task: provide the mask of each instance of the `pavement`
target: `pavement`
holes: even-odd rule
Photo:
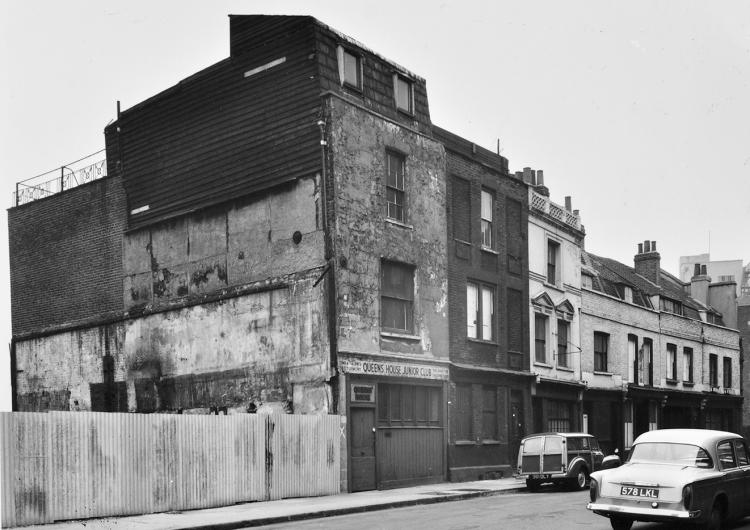
[[[224,507],[177,512],[159,513],[134,516],[80,520],[21,527],[27,530],[35,529],[54,530],[101,530],[105,529],[168,530],[227,530],[377,510],[458,500],[507,493],[526,489],[525,482],[512,477],[501,479],[424,485],[386,490],[349,493],[327,496],[286,499],[273,501],[243,503]]]

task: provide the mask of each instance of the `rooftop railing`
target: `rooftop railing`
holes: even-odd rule
[[[538,210],[547,214],[561,222],[577,229],[581,229],[581,224],[580,217],[574,213],[567,210],[563,207],[552,202],[546,197],[529,188],[529,204],[531,209]]]
[[[101,178],[107,175],[106,159],[104,155],[104,149],[100,151],[41,174],[16,183],[16,189],[13,195],[13,205],[18,206],[41,199]]]

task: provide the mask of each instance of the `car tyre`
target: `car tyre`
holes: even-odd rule
[[[538,491],[540,484],[541,484],[539,480],[533,479],[527,479],[526,482],[527,489],[532,492]]]
[[[610,522],[613,530],[630,530],[634,522],[631,520],[615,517],[611,517]]]
[[[705,524],[699,527],[708,530],[720,530],[722,524],[723,516],[723,512],[721,504],[717,501],[715,502],[709,515],[709,517]]]
[[[585,467],[581,466],[577,470],[574,475],[574,477],[570,479],[569,484],[571,490],[582,490],[586,488],[588,484],[589,476],[588,471]]]

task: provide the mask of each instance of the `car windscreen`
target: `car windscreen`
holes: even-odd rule
[[[629,462],[652,463],[664,463],[703,468],[713,468],[713,463],[707,452],[702,448],[690,444],[659,442],[645,442],[634,445],[630,453]]]

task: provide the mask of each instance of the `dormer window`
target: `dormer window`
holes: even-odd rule
[[[360,56],[340,46],[337,49],[337,55],[340,81],[342,85],[361,90],[362,88],[362,65]]]
[[[682,304],[680,302],[667,298],[662,297],[660,300],[660,309],[663,311],[679,315],[683,314]]]
[[[413,84],[411,80],[399,74],[394,74],[394,90],[396,106],[398,110],[405,112],[409,114],[413,114]]]

